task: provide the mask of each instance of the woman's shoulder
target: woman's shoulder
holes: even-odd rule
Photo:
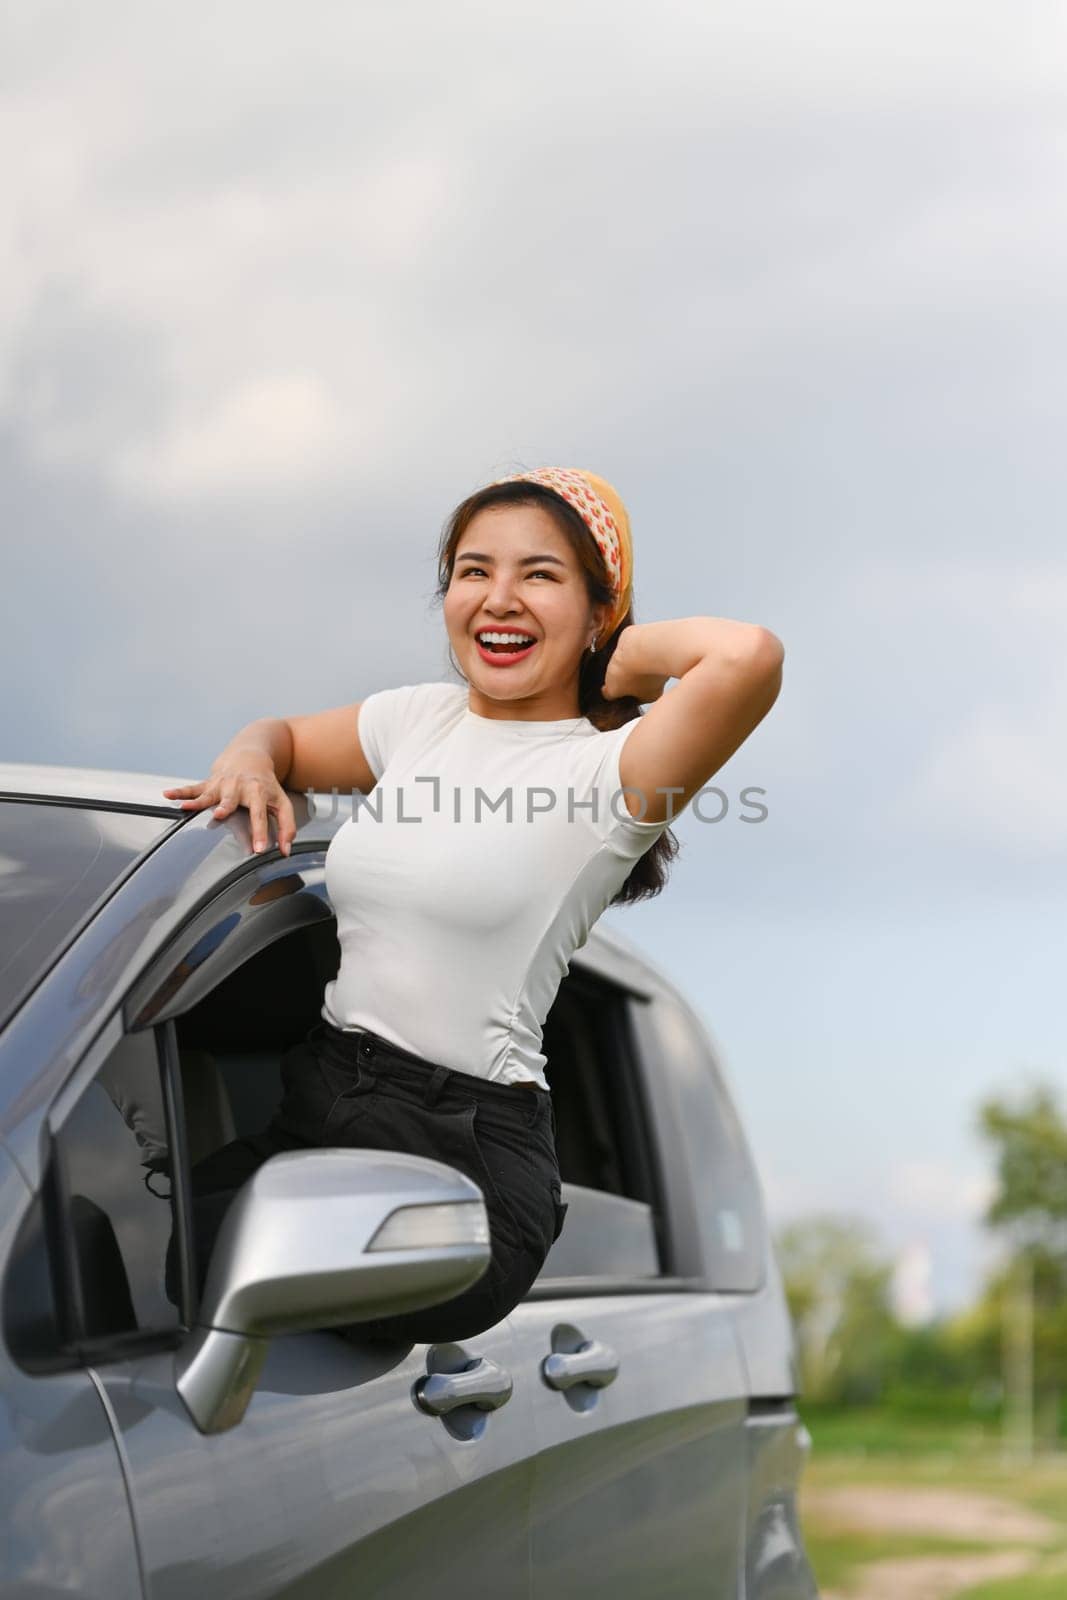
[[[380,778],[393,755],[404,741],[415,735],[430,734],[458,719],[467,703],[467,691],[465,686],[441,682],[419,682],[399,685],[375,691],[362,700],[358,714],[361,745],[376,778]]]

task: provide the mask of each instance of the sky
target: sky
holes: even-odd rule
[[[765,624],[786,646],[782,692],[772,712],[714,779],[732,803],[720,824],[680,819],[681,850],[662,896],[603,918],[666,968],[706,1020],[746,1127],[774,1224],[825,1211],[866,1218],[901,1263],[927,1259],[932,1308],[964,1305],[998,1250],[980,1219],[993,1185],[992,1156],[975,1131],[978,1102],[1044,1081],[1067,1092],[1063,991],[1067,873],[1067,557],[1063,546],[1067,99],[1067,14],[1050,0],[585,3],[318,5],[312,19],[272,0],[178,10],[107,0],[89,10],[41,2],[5,12],[1,36],[0,148],[6,220],[0,234],[0,495],[5,531],[2,758],[198,776],[244,722],[338,706],[393,684],[451,677],[433,559],[447,513],[480,483],[534,465],[586,466],[617,486],[633,522],[637,622],[706,614]],[[744,787],[764,788],[765,822],[741,821]]]

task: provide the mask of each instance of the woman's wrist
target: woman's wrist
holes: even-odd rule
[[[241,729],[215,759],[210,770],[214,773],[219,766],[230,766],[235,759],[252,757],[283,784],[292,763],[292,736],[285,719],[261,718]]]

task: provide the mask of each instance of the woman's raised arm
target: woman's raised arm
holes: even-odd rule
[[[606,673],[604,692],[607,699],[632,695],[655,702],[623,746],[619,770],[621,788],[637,792],[637,810],[626,800],[632,814],[645,821],[672,819],[743,743],[772,708],[782,685],[783,644],[771,631],[758,625],[711,617],[692,617],[625,628]],[[662,693],[671,676],[680,680],[667,694]]]

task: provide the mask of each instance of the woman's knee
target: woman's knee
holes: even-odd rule
[[[514,1246],[506,1245],[495,1249],[489,1265],[481,1277],[459,1295],[438,1305],[422,1310],[350,1325],[339,1331],[352,1340],[369,1339],[400,1340],[412,1343],[444,1343],[475,1337],[500,1323],[527,1294],[543,1265],[543,1253],[526,1241]]]

